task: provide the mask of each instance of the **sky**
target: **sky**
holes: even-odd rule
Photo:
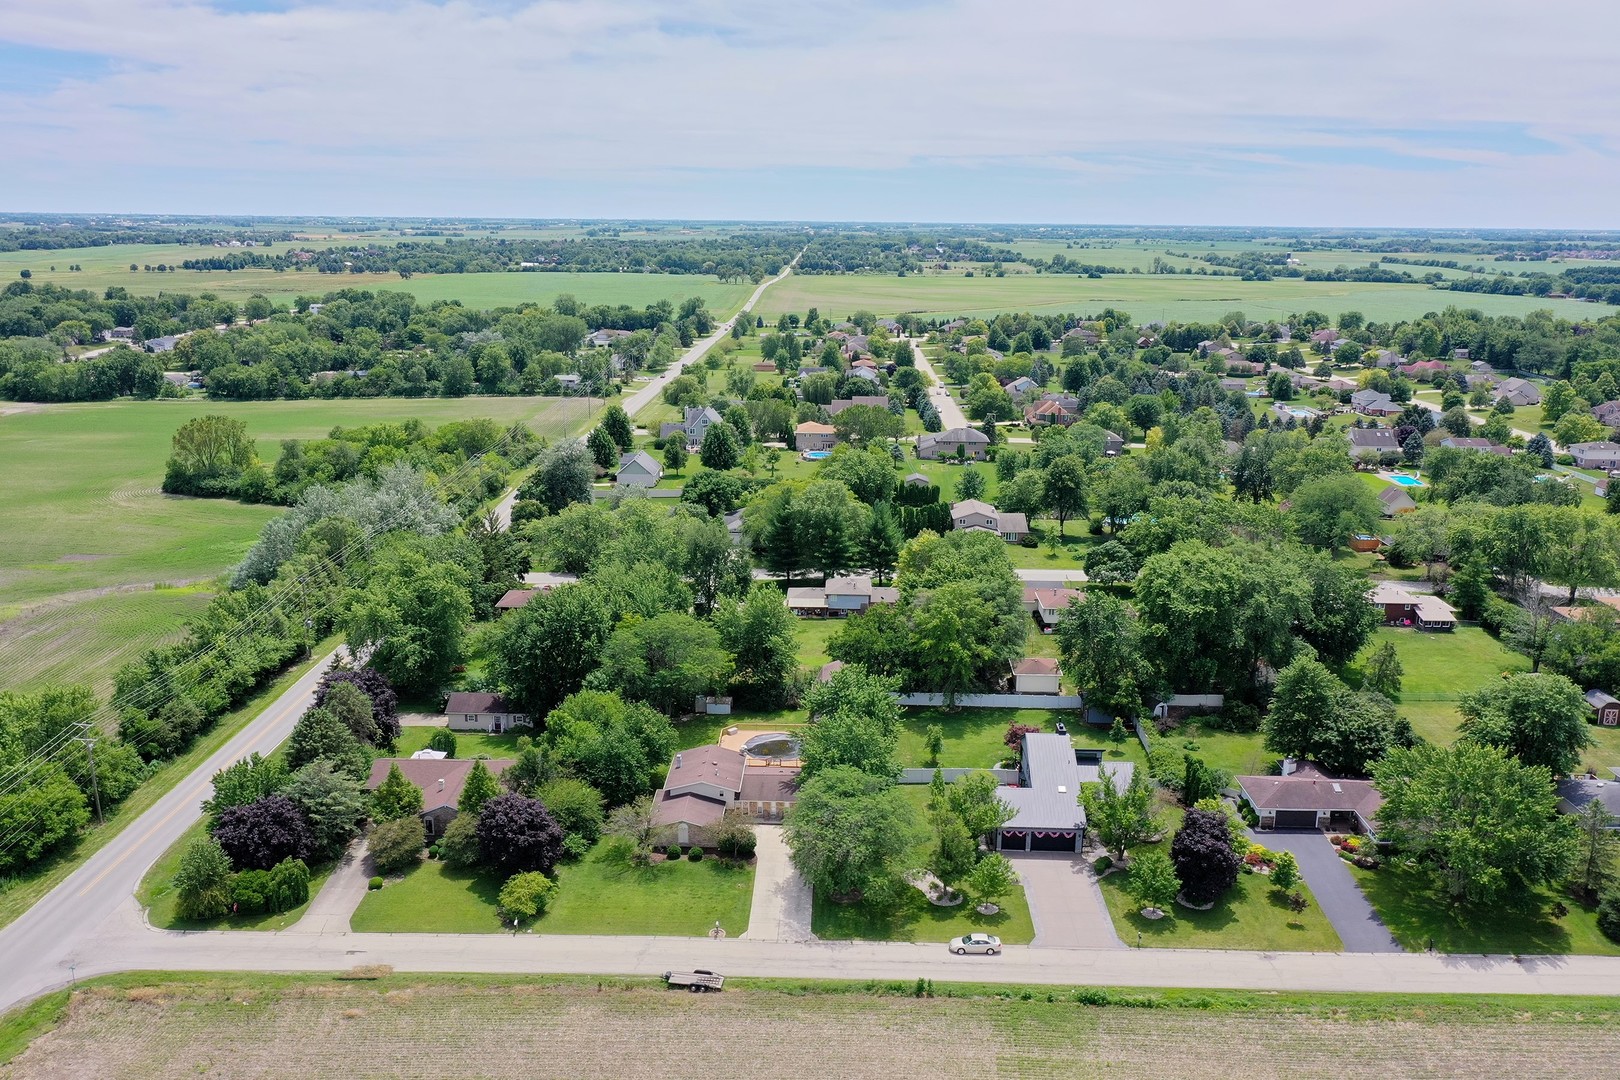
[[[0,210],[153,213],[1612,229],[1620,226],[1620,9],[1609,0],[1570,0],[1551,9],[1514,0],[1357,0],[1343,5],[1271,0],[795,0],[0,0]]]

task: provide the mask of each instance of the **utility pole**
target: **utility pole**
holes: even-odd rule
[[[84,723],[83,730],[87,733],[78,739],[86,748],[93,797],[97,816],[98,824],[105,824],[99,797],[99,790],[93,753],[93,748],[97,740],[89,734],[90,730],[89,723]]]

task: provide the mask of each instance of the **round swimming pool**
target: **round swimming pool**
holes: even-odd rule
[[[800,755],[800,739],[785,733],[766,733],[749,738],[741,748],[747,757],[762,760],[786,760],[797,759]]]
[[[831,456],[830,451],[820,450],[806,450],[802,455],[805,460],[810,461],[816,461],[823,460]]]

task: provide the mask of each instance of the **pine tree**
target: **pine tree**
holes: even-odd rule
[[[499,784],[482,760],[475,760],[466,780],[457,804],[458,812],[476,815],[489,800],[502,793]]]
[[[423,805],[422,791],[407,779],[396,764],[391,765],[386,777],[373,794],[373,816],[379,823],[402,818],[420,813]]]
[[[873,507],[869,517],[867,533],[864,539],[861,564],[875,573],[880,581],[886,580],[895,565],[904,542],[904,537],[897,517],[889,502],[883,501]]]
[[[617,445],[604,427],[598,426],[591,433],[587,440],[587,444],[596,465],[600,470],[611,470],[616,466],[619,454]]]

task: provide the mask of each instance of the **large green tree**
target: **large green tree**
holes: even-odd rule
[[[797,655],[796,622],[784,603],[782,593],[773,585],[761,583],[754,586],[744,600],[724,602],[714,613],[713,622],[720,635],[721,644],[734,658],[731,688],[738,700],[747,707],[772,710],[784,707],[794,699],[799,679]]]
[[[801,732],[803,773],[807,778],[837,767],[850,767],[891,780],[899,775],[898,744],[900,713],[894,697],[899,681],[871,674],[859,666],[847,665],[835,673],[831,680],[812,686],[804,700],[813,721]]]
[[[396,687],[428,693],[443,685],[465,654],[466,629],[473,613],[464,569],[454,562],[438,557],[423,544],[403,539],[385,546],[377,555],[363,585],[351,590],[346,600],[343,624],[349,648],[357,654],[369,653],[369,665],[384,674]]]
[[[490,633],[490,673],[520,707],[534,716],[544,715],[583,685],[585,678],[596,669],[611,632],[610,614],[596,586],[589,582],[579,582],[533,597],[528,604],[503,616]]]
[[[902,868],[900,863],[919,829],[915,812],[892,781],[849,766],[836,766],[806,781],[784,819],[784,833],[795,866],[817,893],[842,902],[857,899],[882,881],[895,878]]]
[[[1158,678],[1144,654],[1137,619],[1123,600],[1108,593],[1093,592],[1071,603],[1061,615],[1055,631],[1064,669],[1088,704],[1112,716],[1138,717]]]
[[[717,631],[709,624],[681,612],[668,612],[649,618],[626,618],[614,632],[603,649],[601,666],[585,680],[589,689],[621,691],[627,698],[644,701],[670,717],[690,713],[697,695],[710,694],[727,684],[731,672],[732,660],[722,646]]]
[[[1380,519],[1381,507],[1370,488],[1356,475],[1338,475],[1311,480],[1301,485],[1290,497],[1290,514],[1304,543],[1333,551],[1346,544],[1352,535],[1370,532]]]
[[[1579,687],[1562,675],[1521,673],[1463,696],[1458,707],[1464,718],[1460,728],[1463,740],[1500,747],[1527,765],[1544,767],[1556,777],[1574,773],[1586,748],[1594,743],[1587,721],[1590,711]]]
[[[1524,765],[1497,747],[1464,741],[1450,747],[1425,746],[1393,750],[1373,766],[1374,779],[1385,800],[1377,812],[1380,838],[1419,861],[1441,890],[1454,901],[1482,907],[1524,898],[1536,887],[1564,879],[1577,857],[1576,824],[1558,813],[1551,775],[1545,767]]]
[[[1101,783],[1083,785],[1080,799],[1085,808],[1088,829],[1116,859],[1124,860],[1130,847],[1149,841],[1163,829],[1155,814],[1154,788],[1143,769],[1134,770],[1128,783],[1122,789],[1106,768],[1098,771],[1105,775]]]

